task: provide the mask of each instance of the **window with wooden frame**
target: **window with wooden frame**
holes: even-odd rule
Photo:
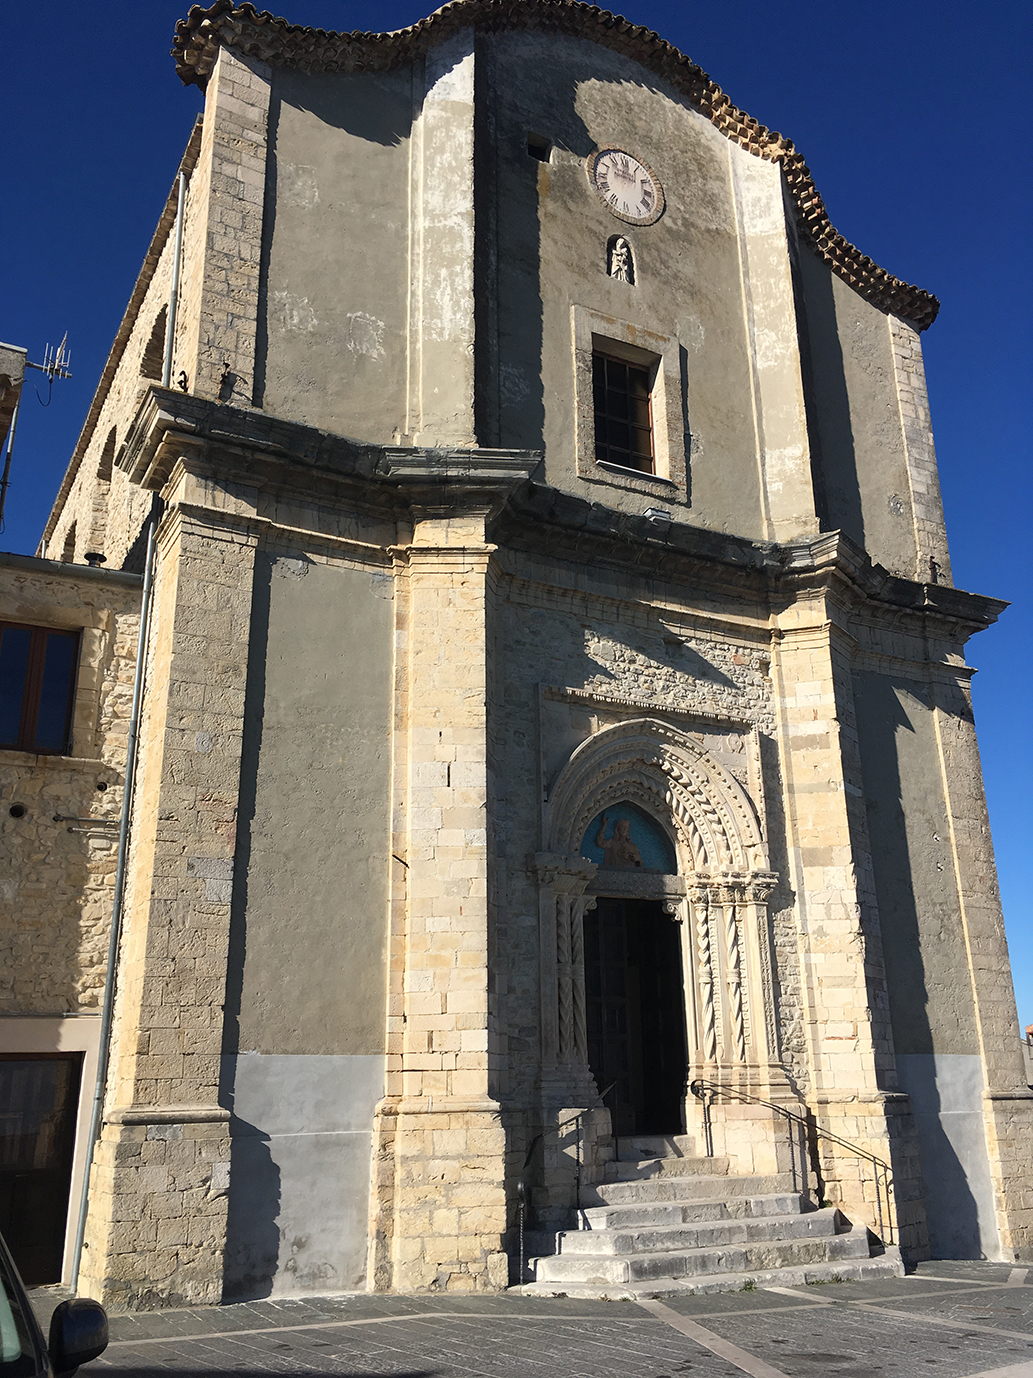
[[[652,386],[656,369],[593,350],[593,392],[595,439],[595,456],[597,461],[648,474],[655,472],[652,408]]]
[[[80,636],[78,632],[0,622],[0,747],[43,754],[68,754]]]

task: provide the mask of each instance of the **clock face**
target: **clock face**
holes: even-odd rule
[[[590,156],[588,163],[589,180],[609,210],[620,219],[631,224],[648,225],[656,222],[665,211],[665,197],[659,179],[643,164],[626,151],[616,148],[605,148]]]

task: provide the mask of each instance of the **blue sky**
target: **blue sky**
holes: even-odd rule
[[[1033,1022],[1033,769],[1031,510],[1030,228],[1033,176],[1028,149],[1033,11],[1028,4],[878,0],[837,6],[806,0],[709,6],[637,0],[622,9],[627,18],[655,29],[698,63],[749,113],[793,138],[809,163],[836,228],[889,271],[940,296],[941,314],[923,342],[956,585],[1012,601],[999,624],[970,643],[976,713],[1022,1025]],[[174,24],[187,7],[167,0],[54,0],[9,11],[0,63],[5,135],[0,339],[28,346],[32,360],[68,331],[74,378],[55,384],[49,407],[38,375],[31,375],[19,429],[2,549],[33,552],[201,101],[198,90],[181,86],[168,53]],[[284,0],[288,20],[333,29],[390,29],[414,22],[429,10],[422,4]]]

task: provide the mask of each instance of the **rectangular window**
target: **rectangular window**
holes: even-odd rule
[[[594,351],[593,356],[593,382],[596,460],[649,474],[655,471],[651,401],[652,369]]]
[[[78,652],[79,633],[2,622],[0,626],[0,747],[47,754],[65,754],[68,750]]]

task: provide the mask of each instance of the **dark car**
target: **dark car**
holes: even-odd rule
[[[100,1355],[108,1344],[108,1324],[106,1312],[98,1302],[83,1298],[62,1302],[54,1312],[50,1323],[49,1345],[45,1342],[8,1249],[0,1238],[0,1378],[69,1378],[81,1366]]]

